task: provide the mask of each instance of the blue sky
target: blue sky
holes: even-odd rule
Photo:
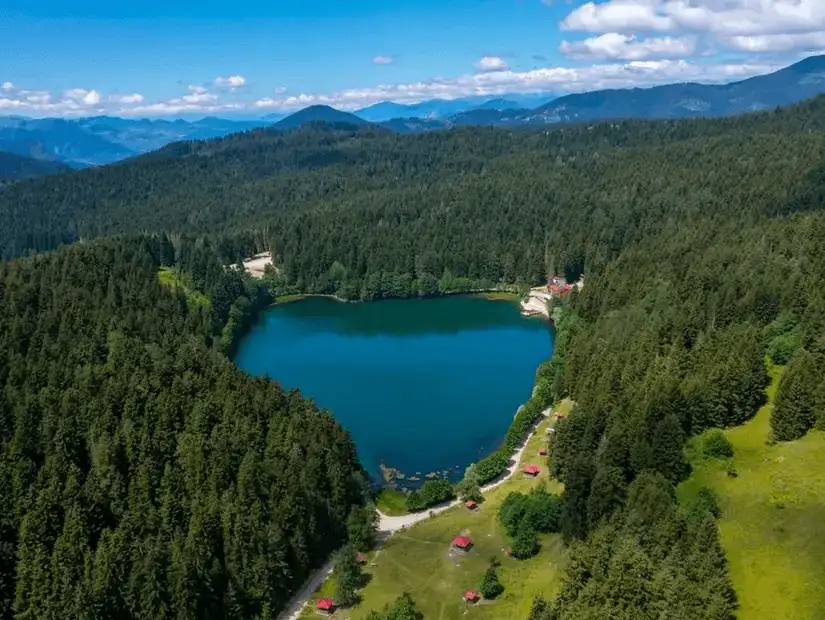
[[[722,81],[763,73],[825,48],[825,3],[820,0],[582,0],[360,0],[350,3],[328,0],[144,0],[132,3],[95,0],[0,0],[0,114],[71,116],[111,113],[140,116],[208,113],[254,116],[321,102],[352,110],[382,100],[409,102],[431,98],[514,92],[568,92],[689,80]]]

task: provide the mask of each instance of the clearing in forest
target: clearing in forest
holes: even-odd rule
[[[718,495],[721,514],[719,521],[722,542],[728,559],[731,579],[739,600],[738,619],[743,620],[825,619],[825,433],[814,431],[797,441],[767,445],[770,429],[770,418],[781,369],[772,367],[767,403],[750,422],[724,432],[734,449],[733,459],[715,459],[702,456],[696,439],[689,445],[689,454],[694,470],[690,478],[679,487],[679,497],[684,505],[704,486],[712,488]]]
[[[534,479],[516,475],[485,495],[485,501],[474,511],[466,509],[462,504],[391,536],[379,550],[370,554],[370,563],[364,568],[370,581],[359,593],[363,601],[354,608],[339,610],[336,615],[354,620],[366,617],[371,610],[379,610],[405,592],[410,594],[425,618],[439,619],[466,618],[495,619],[528,617],[533,597],[540,594],[552,599],[558,589],[566,558],[566,551],[559,534],[539,535],[541,549],[537,556],[526,560],[511,559],[504,552],[512,543],[503,532],[498,519],[498,509],[510,491],[526,492],[544,483],[550,492],[561,493],[561,484],[547,476],[546,458],[537,454],[547,443],[546,429],[553,417],[541,421],[523,453],[519,467],[529,463],[540,464],[542,472]],[[501,563],[498,573],[505,590],[497,599],[468,605],[461,599],[468,589],[478,589],[492,556]],[[324,596],[335,596],[335,579],[329,578],[313,596],[300,618],[315,618],[315,601]],[[468,554],[450,551],[450,543],[457,535],[468,535],[474,546]],[[571,403],[565,402],[556,409],[567,411]]]

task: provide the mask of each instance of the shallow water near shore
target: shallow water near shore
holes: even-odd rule
[[[352,434],[364,467],[377,482],[385,480],[381,470],[401,473],[394,481],[398,486],[415,488],[434,472],[458,480],[466,466],[498,448],[519,406],[530,398],[537,366],[551,356],[554,338],[552,327],[541,319],[522,317],[514,303],[459,296],[430,299],[395,300],[350,304],[315,297],[268,309],[239,345],[234,362],[249,374],[277,379],[285,388],[297,388],[321,407],[329,410]]]

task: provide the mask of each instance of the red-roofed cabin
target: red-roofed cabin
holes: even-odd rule
[[[467,590],[464,594],[464,601],[471,603],[476,603],[481,598],[478,592],[474,590]]]
[[[465,507],[470,510],[475,510],[479,507],[478,506],[477,502],[473,500],[469,500],[465,502]]]
[[[318,600],[316,604],[316,609],[319,613],[326,614],[330,614],[334,612],[335,606],[334,600],[328,597],[325,597]]]
[[[533,464],[529,464],[524,466],[523,471],[526,476],[534,477],[538,475],[541,471],[539,467]]]
[[[541,456],[547,456],[547,450],[543,448],[542,448],[538,450],[538,455]]]
[[[462,551],[468,551],[472,546],[472,541],[469,537],[465,536],[458,536],[452,540],[452,548]]]
[[[365,554],[361,552],[357,552],[356,555],[356,561],[360,564],[364,564],[367,562],[367,558]]]

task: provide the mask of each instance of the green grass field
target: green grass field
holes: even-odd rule
[[[210,304],[209,300],[205,295],[198,291],[193,289],[186,284],[175,271],[166,267],[162,267],[158,273],[158,278],[161,284],[174,288],[180,288],[186,296],[190,307],[201,307],[208,308]]]
[[[696,454],[695,443],[688,449],[695,472],[679,489],[680,500],[688,500],[704,485],[718,492],[722,515],[719,522],[722,541],[729,561],[731,578],[739,599],[740,608],[737,614],[740,620],[825,620],[825,433],[815,431],[798,441],[767,446],[770,415],[781,369],[773,368],[771,372],[772,381],[768,391],[769,401],[752,421],[724,432],[736,450],[732,461],[739,477],[727,476],[727,460],[708,459]]]
[[[382,489],[376,494],[375,501],[377,509],[389,516],[400,516],[408,513],[406,506],[406,495],[401,491],[390,489]]]
[[[377,565],[365,567],[371,581],[360,592],[363,601],[353,609],[338,610],[336,617],[357,620],[395,600],[402,592],[409,592],[427,620],[446,620],[464,617],[486,619],[524,619],[528,614],[534,595],[552,597],[558,589],[567,554],[559,535],[541,536],[541,550],[536,557],[522,561],[507,557],[503,551],[511,544],[501,530],[498,520],[498,509],[507,494],[513,491],[525,492],[540,484],[547,484],[550,491],[561,492],[560,484],[547,478],[545,458],[536,454],[546,442],[545,429],[550,421],[542,421],[537,431],[530,440],[520,464],[534,463],[543,467],[538,479],[526,479],[519,474],[488,493],[478,511],[472,512],[459,506],[393,535],[370,559]],[[468,606],[462,600],[463,592],[471,588],[478,589],[489,562],[494,555],[500,562],[499,576],[506,590],[496,600]],[[315,618],[314,603],[322,596],[334,596],[335,588],[334,580],[329,578],[304,610],[301,618]],[[450,551],[450,541],[459,534],[470,535],[475,545],[467,555]],[[563,403],[558,409],[568,410],[571,403]]]

